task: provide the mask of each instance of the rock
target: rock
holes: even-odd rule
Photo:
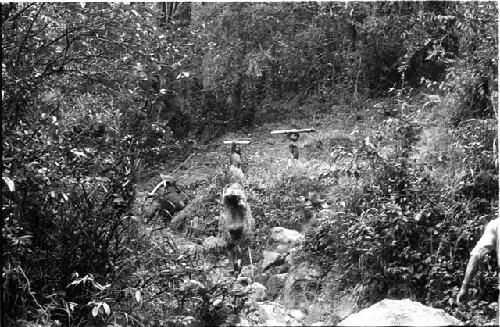
[[[268,327],[277,326],[288,326],[287,322],[285,321],[273,320],[269,320],[265,322],[264,326],[270,326]]]
[[[283,297],[283,302],[287,307],[294,308],[306,308],[309,302],[314,300],[317,296],[319,290],[321,274],[319,268],[312,265],[311,263],[304,262],[293,268],[293,269],[289,274],[284,284]]]
[[[279,244],[275,247],[274,251],[281,254],[287,254],[291,248],[290,244]]]
[[[304,235],[297,231],[288,229],[281,227],[274,227],[271,231],[271,239],[282,245],[289,245],[290,247],[291,248],[299,244],[305,239]]]
[[[266,323],[264,324],[267,326],[300,326],[300,323],[294,318],[290,315],[288,310],[280,304],[273,302],[267,302],[259,305],[259,310],[261,315],[264,319]]]
[[[211,250],[219,248],[225,247],[226,244],[224,240],[220,238],[212,236],[211,236],[204,239],[202,245],[204,249],[208,251]]]
[[[338,326],[432,326],[455,325],[462,325],[462,322],[446,313],[445,310],[428,307],[418,302],[412,301],[410,299],[398,300],[385,299],[365,309],[351,315],[341,322]]]
[[[272,302],[267,302],[260,305],[259,306],[259,312],[262,317],[269,318],[268,320],[274,315],[275,311],[276,303]]]
[[[236,325],[239,326],[244,327],[251,326],[250,322],[246,319],[245,318],[241,318],[239,323]]]
[[[286,260],[283,264],[277,267],[277,272],[281,274],[281,273],[285,273],[289,272],[290,268],[290,266]]]
[[[293,315],[300,317],[300,313],[296,312],[292,312],[279,303],[273,302],[253,302],[257,304],[256,310],[251,312],[247,316],[243,316],[241,321],[250,325],[269,326],[302,326],[301,322],[293,316]]]
[[[270,299],[275,299],[281,292],[284,287],[285,282],[288,275],[287,273],[284,273],[280,274],[276,274],[271,276],[267,281],[266,286],[268,291],[268,295]]]
[[[290,310],[289,314],[298,321],[301,321],[305,319],[305,315],[301,310],[293,309],[295,310]]]
[[[282,259],[280,254],[275,252],[268,251],[264,251],[263,254],[263,259],[261,265],[262,272],[268,268],[274,264],[275,264],[281,259]]]
[[[259,283],[255,282],[251,285],[250,286],[250,293],[251,291],[250,298],[253,299],[255,301],[260,302],[264,300],[266,296],[266,287]]]
[[[334,304],[335,308],[335,317],[333,317],[337,323],[346,318],[350,315],[356,311],[357,306],[357,302],[356,298],[358,298],[352,293],[346,293],[340,297]]]

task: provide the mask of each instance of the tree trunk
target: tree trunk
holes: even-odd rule
[[[165,28],[167,24],[168,21],[167,16],[168,18],[167,9],[167,3],[165,2],[158,2],[157,4],[160,14],[158,19],[158,23],[161,28]]]

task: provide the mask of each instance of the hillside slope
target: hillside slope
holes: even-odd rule
[[[237,138],[251,139],[253,143],[243,148],[245,184],[257,227],[252,253],[254,263],[261,263],[269,242],[272,227],[284,227],[304,233],[307,239],[294,255],[297,261],[309,262],[321,275],[314,298],[309,299],[303,294],[284,295],[284,284],[275,299],[289,305],[289,309],[301,309],[307,313],[304,321],[309,324],[319,321],[335,323],[355,309],[385,298],[410,298],[445,309],[460,319],[477,322],[490,320],[495,295],[487,292],[488,286],[479,284],[480,296],[490,301],[472,302],[470,308],[457,308],[453,303],[454,287],[460,283],[467,258],[466,252],[480,232],[481,225],[494,217],[497,205],[491,184],[477,185],[485,192],[475,195],[491,202],[491,210],[478,208],[474,197],[459,208],[458,203],[464,201],[458,175],[464,169],[441,158],[461,155],[449,147],[445,154],[442,143],[453,141],[449,134],[460,132],[447,127],[445,122],[438,119],[439,110],[422,111],[423,103],[371,103],[362,117],[347,107],[334,106],[303,120],[291,118],[278,123],[267,123],[244,133],[228,133],[194,154],[177,170],[161,172],[178,183],[190,196],[191,204],[175,216],[167,231],[161,229],[162,237],[167,234],[196,253],[204,251],[201,244],[210,237],[217,236],[217,219],[220,209],[218,201],[225,182],[229,148],[220,141]],[[286,137],[269,134],[272,129],[315,127],[318,132],[302,135],[299,141],[300,156],[299,161],[291,160]],[[497,126],[485,120],[474,123],[492,136]],[[488,284],[494,283],[494,269],[487,268],[479,277]],[[224,266],[224,253],[209,260],[211,267]],[[481,219],[469,220],[460,230],[456,224],[479,214]],[[394,117],[383,115],[391,105],[398,115]],[[228,281],[230,277],[222,268],[214,268]],[[271,276],[262,275],[256,279],[266,284]],[[470,133],[478,132],[478,126],[467,126]],[[464,243],[464,232],[475,237]],[[160,179],[156,177],[148,185],[152,188]],[[444,194],[455,194],[455,199],[444,198]],[[303,298],[301,303],[289,304],[297,298]],[[453,200],[456,205],[451,213],[446,206],[453,206]],[[430,237],[426,236],[421,231],[431,231]],[[448,269],[454,270],[454,274],[447,274]],[[444,177],[454,176],[453,181]]]

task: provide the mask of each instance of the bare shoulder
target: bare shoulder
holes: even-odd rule
[[[500,218],[496,218],[488,223],[485,229],[485,233],[492,233],[496,234],[498,233],[499,219]]]
[[[487,228],[494,228],[496,230],[498,227],[500,218],[495,218],[497,219],[494,219],[487,224]]]

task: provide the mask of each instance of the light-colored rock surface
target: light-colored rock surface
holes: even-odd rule
[[[334,303],[335,307],[335,313],[339,320],[340,321],[346,318],[350,315],[357,311],[356,296],[355,296],[351,293],[347,293],[343,295]]]
[[[306,261],[294,267],[290,272],[285,282],[283,293],[283,304],[290,308],[301,308],[308,303],[312,301],[316,298],[320,289],[320,283],[321,273],[318,267],[316,267]]]
[[[251,285],[250,286],[250,298],[254,300],[255,301],[260,302],[264,300],[266,296],[266,287],[259,283],[255,282]]]
[[[284,287],[286,279],[287,279],[288,273],[283,273],[281,274],[277,274],[273,275],[267,280],[266,285],[268,291],[268,295],[271,300],[280,295]]]
[[[277,262],[281,259],[281,255],[279,253],[275,252],[268,251],[264,251],[263,254],[263,258],[261,266],[262,271],[266,270],[269,267]]]
[[[293,309],[295,310],[290,310],[289,314],[294,318],[299,321],[300,321],[304,320],[305,316],[305,315],[301,310]]]
[[[241,318],[239,326],[302,326],[301,321],[295,317],[303,319],[304,314],[296,310],[289,310],[279,303],[273,302],[257,302],[257,308],[247,316]]]
[[[282,245],[289,245],[292,247],[296,246],[304,240],[304,235],[297,231],[280,227],[273,227],[271,231],[271,239]]]
[[[385,299],[375,304],[370,307],[359,312],[351,315],[341,322],[338,326],[436,326],[459,325],[463,324],[459,320],[447,314],[444,310],[428,307],[418,302],[412,301],[408,299],[398,300]]]
[[[277,303],[272,302],[268,302],[260,305],[259,307],[259,311],[262,317],[265,317],[266,325],[269,326],[281,325],[284,326],[295,326],[300,325],[298,321],[290,315],[288,310],[283,306]]]

